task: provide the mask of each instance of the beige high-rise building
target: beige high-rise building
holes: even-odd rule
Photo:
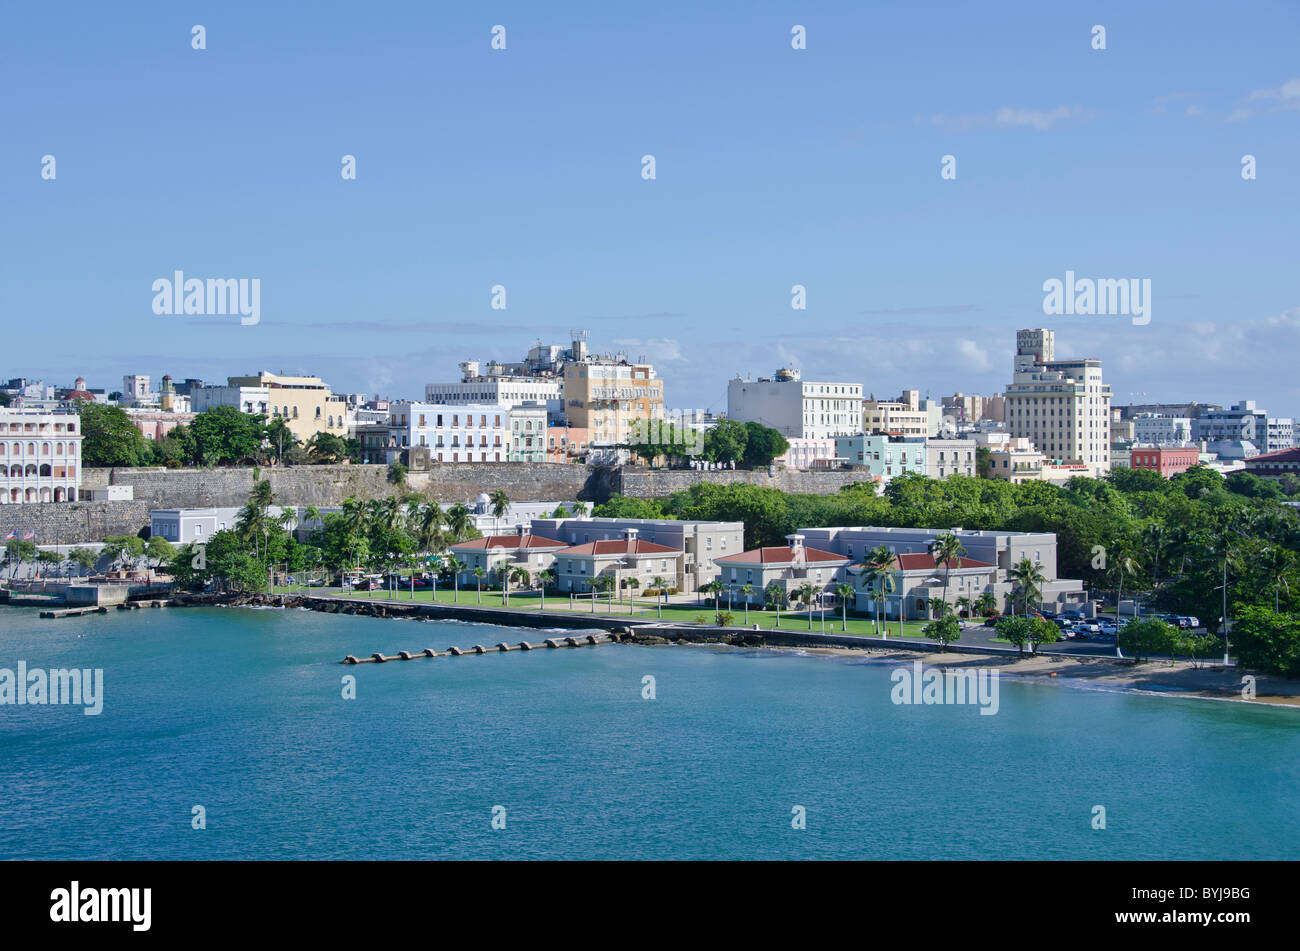
[[[1054,355],[1054,331],[1046,329],[1018,330],[1013,382],[1006,388],[1006,430],[1014,437],[1027,438],[1042,454],[1045,459],[1086,466],[1088,474],[1098,477],[1110,471],[1110,387],[1103,382],[1101,361],[1096,359],[1057,361]]]
[[[585,362],[572,363],[564,368],[563,383],[564,414],[570,427],[587,430],[591,446],[614,445],[628,442],[634,435],[634,423],[640,420],[660,419],[663,415],[663,381],[656,376],[653,366],[648,364],[633,364],[611,358],[588,358]]]

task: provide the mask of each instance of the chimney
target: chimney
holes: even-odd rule
[[[804,535],[795,533],[786,536],[787,541],[793,554],[792,563],[797,565],[804,564],[806,560],[804,545]]]
[[[635,553],[636,549],[636,543],[638,532],[637,528],[628,528],[624,530],[624,535],[627,541],[627,553]]]

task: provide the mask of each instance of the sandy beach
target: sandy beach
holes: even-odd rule
[[[1095,688],[1171,694],[1184,697],[1285,706],[1300,708],[1300,681],[1223,667],[1219,664],[1203,663],[1198,667],[1187,661],[1150,660],[1140,663],[1122,659],[1052,655],[1027,655],[1023,658],[886,649],[865,649],[842,647],[781,648],[776,650],[799,650],[812,654],[826,654],[857,658],[874,663],[893,665],[920,660],[928,667],[997,669],[1001,675],[1055,682],[1086,684]],[[1244,698],[1242,677],[1255,676],[1255,698]]]

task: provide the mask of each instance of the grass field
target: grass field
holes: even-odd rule
[[[511,593],[506,609],[584,614],[619,615],[643,619],[659,619],[675,623],[697,623],[701,617],[712,626],[716,610],[709,604],[674,602],[660,607],[653,598],[644,598],[592,602],[589,597],[575,599],[572,604],[568,595],[549,595],[543,600],[536,591]],[[737,604],[731,610],[734,628],[757,625],[762,629],[809,630],[808,611],[781,611],[778,621],[776,613],[750,607],[747,622],[744,607]],[[399,591],[395,595],[387,591],[359,592],[336,588],[275,587],[273,593],[313,595],[396,601],[400,603],[432,603],[435,599],[432,591]],[[456,592],[439,589],[436,593],[436,603],[503,608],[503,598],[499,590],[477,592],[472,586]],[[874,620],[849,614],[846,630],[839,610],[827,609],[825,613],[825,632],[867,636],[878,636]],[[923,639],[922,622],[904,621],[900,632],[899,621],[889,621],[887,635]],[[822,612],[814,611],[811,630],[819,633],[823,630]],[[725,598],[721,610],[727,611]]]

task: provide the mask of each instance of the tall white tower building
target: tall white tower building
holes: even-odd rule
[[[1103,382],[1101,361],[1096,359],[1056,361],[1054,351],[1054,331],[1047,329],[1018,330],[1012,382],[1006,390],[1006,428],[1012,436],[1030,439],[1045,459],[1086,466],[1091,475],[1098,477],[1110,472],[1110,387]]]

